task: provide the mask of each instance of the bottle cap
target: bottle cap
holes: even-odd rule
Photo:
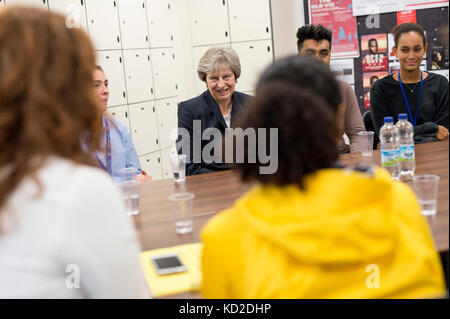
[[[398,114],[398,120],[406,120],[407,118],[407,114],[405,113],[400,113],[402,114]]]
[[[393,123],[393,117],[384,117],[384,123]]]

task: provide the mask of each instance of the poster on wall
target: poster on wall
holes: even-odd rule
[[[329,29],[332,30],[332,47],[331,58],[359,57],[359,52],[356,17],[352,16],[352,0],[309,0],[309,14],[311,23],[315,25],[320,24]]]
[[[336,77],[337,79],[348,83],[349,84],[353,84],[355,83],[354,76],[354,60],[352,59],[336,59],[330,61],[330,68],[333,73]]]
[[[353,0],[353,15],[356,16],[394,12],[409,10],[413,10],[424,9],[449,6],[449,0],[397,0],[393,1],[379,0]]]
[[[392,12],[403,11],[405,7],[405,0],[388,1],[384,0],[353,0],[353,15],[358,16],[374,14],[379,14]]]
[[[397,24],[408,23],[416,23],[417,21],[416,14],[416,10],[404,10],[406,11],[401,11],[397,12]]]
[[[362,60],[363,72],[374,71],[388,71],[387,39],[386,34],[373,34],[371,35],[365,35],[361,37],[361,44]]]
[[[448,46],[439,45],[431,43],[430,48],[431,46],[430,55],[429,69],[434,70],[448,69],[449,67],[449,55],[448,57],[449,51]]]
[[[380,71],[382,72],[369,72],[363,73],[363,79],[364,99],[364,109],[370,109],[370,90],[372,85],[378,80],[388,75],[388,72],[384,71]]]
[[[449,0],[403,0],[404,2],[404,10],[410,10],[415,9],[413,10],[424,9],[440,7],[449,6]]]

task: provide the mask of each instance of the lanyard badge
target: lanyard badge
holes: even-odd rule
[[[420,101],[422,92],[423,82],[423,76],[421,71],[421,80],[420,85],[419,98],[418,100],[414,119],[413,119],[410,107],[404,90],[403,85],[401,81],[400,72],[398,72],[398,76],[401,89],[403,95],[409,114],[411,121],[411,122],[415,128],[416,124],[418,111],[420,105]]]

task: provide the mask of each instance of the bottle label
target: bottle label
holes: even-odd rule
[[[399,160],[400,150],[398,149],[396,150],[382,150],[381,152],[381,156],[382,166],[385,167],[389,167],[396,166],[399,164]]]
[[[414,145],[401,145],[400,148],[400,154],[399,161],[402,162],[409,162],[414,161],[415,158]]]

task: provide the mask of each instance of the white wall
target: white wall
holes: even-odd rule
[[[297,48],[296,41],[297,43],[296,33],[299,27],[303,26],[305,24],[304,17],[304,9],[303,0],[271,0],[274,46],[275,58],[277,59],[288,55],[297,54]]]

